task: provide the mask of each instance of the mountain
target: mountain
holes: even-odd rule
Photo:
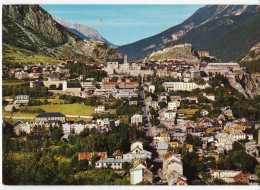
[[[252,73],[259,72],[260,74],[260,42],[259,42],[249,50],[243,53],[236,61],[237,62],[243,67],[247,67],[249,72]]]
[[[162,49],[170,45],[174,45],[177,40],[180,40],[185,37],[188,32],[202,25],[204,25],[213,20],[221,18],[225,18],[229,16],[239,16],[244,14],[257,12],[259,10],[259,6],[253,5],[209,5],[199,9],[190,17],[182,23],[166,30],[156,35],[138,41],[133,43],[118,47],[117,50],[123,54],[127,54],[130,60],[134,60],[141,59],[150,55],[154,51],[158,51],[156,50]],[[189,40],[184,42],[190,43],[193,45]],[[201,50],[201,49],[194,46],[195,49]],[[197,37],[201,35],[200,34],[194,38],[201,39]],[[210,53],[215,56],[214,53]]]
[[[111,43],[109,41],[102,37],[98,31],[88,26],[83,25],[79,24],[74,24],[61,19],[55,16],[53,16],[53,18],[54,20],[68,29],[76,35],[83,39],[92,39],[103,42],[110,46],[110,47],[114,48],[118,47],[118,46]]]
[[[3,5],[2,11],[3,19],[2,25],[3,37],[3,52],[5,52],[5,47],[12,46],[53,57],[62,57],[68,59],[75,59],[90,60],[100,62],[104,62],[109,57],[119,57],[122,55],[102,42],[98,42],[94,40],[83,40],[63,26],[58,23],[43,9],[38,5]]]
[[[260,38],[260,16],[259,12],[253,12],[235,16],[227,16],[212,20],[191,30],[184,36],[172,44],[185,43],[191,43],[195,49],[204,50],[208,51],[211,54],[225,62],[231,61],[235,59],[258,42]]]

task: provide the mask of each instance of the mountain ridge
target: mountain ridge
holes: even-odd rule
[[[76,35],[58,23],[42,8],[38,5],[3,5],[2,10],[3,14],[3,44],[9,44],[14,46],[20,48],[26,49],[34,52],[38,52],[51,57],[60,57],[70,59],[94,60],[98,62],[105,62],[108,57],[121,57],[121,54],[102,42],[98,42],[94,40],[84,40],[80,38]]]
[[[111,43],[108,40],[101,36],[101,35],[98,31],[91,27],[80,24],[75,23],[71,23],[60,18],[56,16],[52,16],[52,17],[54,20],[68,29],[72,32],[79,37],[83,39],[92,39],[103,42],[110,46],[110,47],[114,48],[118,47],[118,46]]]
[[[216,18],[225,16],[230,15],[240,15],[247,12],[253,12],[260,7],[256,5],[244,6],[246,5],[208,5],[199,9],[191,16],[181,23],[153,36],[128,44],[121,46],[115,49],[124,54],[128,54],[129,60],[135,60],[144,58],[150,55],[154,51],[167,47],[170,42],[176,41],[182,37],[188,32],[192,29],[197,27],[202,24],[204,24]]]

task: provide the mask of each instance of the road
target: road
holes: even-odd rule
[[[151,126],[149,122],[148,120],[147,108],[145,100],[144,92],[143,83],[141,83],[140,90],[140,96],[143,100],[142,113],[143,111],[143,117],[146,118],[146,119],[148,122],[146,123],[144,128],[147,129],[146,134],[147,136],[151,136]]]

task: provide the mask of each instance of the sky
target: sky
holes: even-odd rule
[[[205,5],[53,5],[41,4],[40,6],[46,10],[50,14],[72,23],[76,23],[89,26],[95,29],[105,38],[110,42],[116,45],[123,45],[128,44],[159,33],[171,27],[181,23],[194,13],[200,8]]]

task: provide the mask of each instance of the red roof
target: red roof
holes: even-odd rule
[[[93,155],[94,157],[95,153],[98,157],[100,157],[101,160],[105,160],[107,157],[107,153],[105,152],[90,152],[84,153],[85,152],[81,153],[78,153],[78,160],[88,159],[86,160],[91,161]]]
[[[120,84],[120,82],[103,82],[103,84]]]
[[[216,96],[213,94],[206,94],[206,96]]]

